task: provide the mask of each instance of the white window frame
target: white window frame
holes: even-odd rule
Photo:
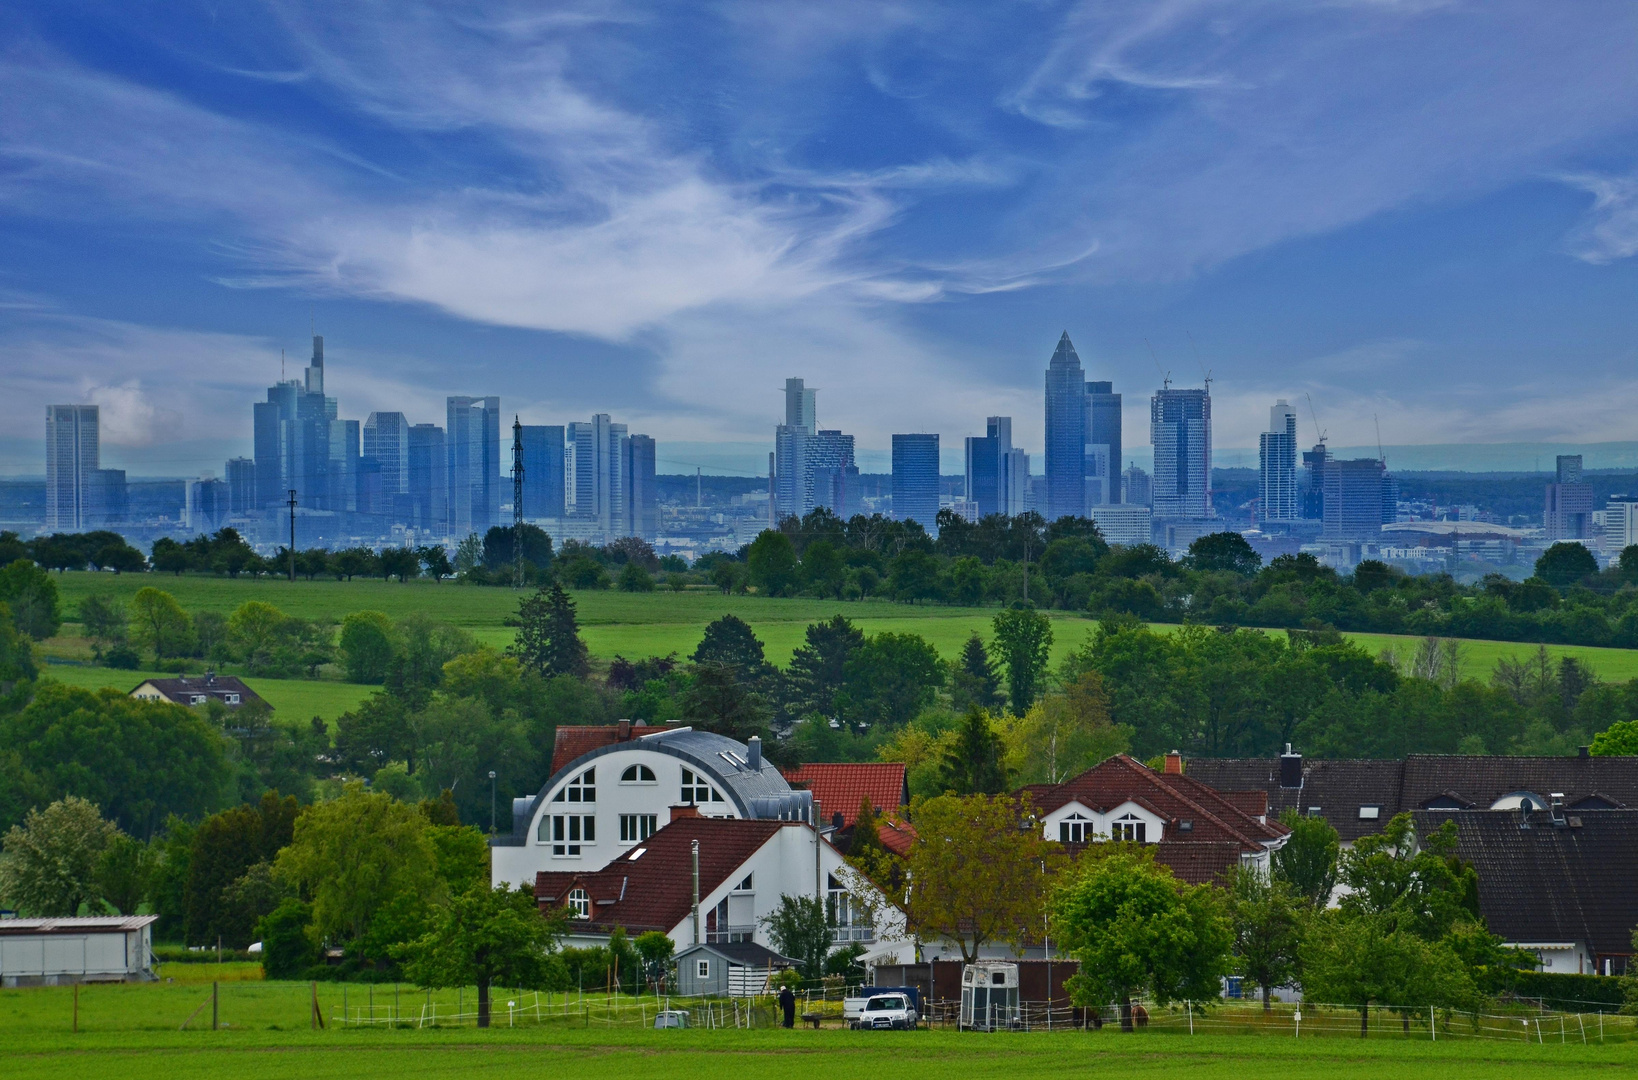
[[[682,768],[681,801],[684,805],[699,805],[709,803],[724,803],[723,796],[705,775],[686,768]]]
[[[639,844],[651,837],[657,830],[657,814],[623,814],[619,815],[620,844]]]
[[[583,848],[596,846],[595,831],[596,815],[556,814],[543,818],[543,822],[550,821],[550,840],[553,858],[581,858]]]
[[[588,920],[591,916],[591,901],[585,889],[577,887],[568,892],[567,905],[571,913],[571,918],[579,920]]]
[[[710,961],[707,959],[701,959],[697,961],[696,970],[696,977],[700,979],[706,979],[710,977]]]
[[[564,802],[577,803],[596,803],[595,768],[587,770],[578,776],[573,778],[554,795],[552,801],[556,803]]]
[[[1143,844],[1148,843],[1147,834],[1148,822],[1129,812],[1110,823],[1110,836],[1113,841]]]
[[[642,763],[636,763],[623,770],[619,783],[627,785],[654,785],[658,784],[657,777],[652,768]]]
[[[1092,842],[1095,838],[1096,822],[1077,811],[1058,821],[1058,841],[1065,843],[1079,843]],[[1074,835],[1079,832],[1079,836]]]

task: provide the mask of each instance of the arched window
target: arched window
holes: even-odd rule
[[[572,918],[579,919],[590,919],[591,905],[587,892],[582,888],[577,887],[571,890],[568,897],[568,905]]]
[[[656,783],[657,779],[654,772],[647,765],[635,764],[626,768],[621,775],[621,783]]]
[[[681,802],[685,804],[699,804],[724,801],[722,796],[707,780],[703,774],[698,774],[685,767],[682,772]]]
[[[588,769],[559,790],[553,797],[553,802],[577,802],[592,803],[596,802],[595,769]]]
[[[1111,823],[1111,839],[1115,841],[1123,841],[1139,843],[1146,843],[1146,822],[1129,813]]]

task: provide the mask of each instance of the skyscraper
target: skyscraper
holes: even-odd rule
[[[225,525],[230,514],[231,487],[225,482],[209,476],[204,476],[186,483],[183,525],[196,534],[213,534]]]
[[[1010,516],[1016,516],[1025,512],[1028,503],[1030,483],[1028,456],[1024,449],[1012,445],[1011,417],[1007,416],[991,416],[986,419],[986,438],[995,440],[997,451],[997,512]]]
[[[1384,463],[1378,458],[1329,460],[1325,463],[1322,537],[1327,540],[1360,541],[1375,540],[1380,536],[1390,492],[1397,490],[1397,482],[1387,475]]]
[[[408,435],[407,470],[408,493],[411,510],[411,524],[420,531],[437,536],[449,536],[448,488],[449,472],[445,430],[433,424],[417,424],[410,427]]]
[[[896,520],[916,520],[930,533],[936,532],[936,520],[939,507],[939,434],[892,434],[892,483],[893,515]]]
[[[337,401],[324,395],[324,337],[313,336],[313,355],[302,380],[284,381],[268,389],[266,402],[254,404],[254,448],[259,506],[283,505],[289,489],[294,489],[301,505],[317,509],[330,508],[332,492],[328,476],[330,467],[330,422],[336,419]]]
[[[1203,520],[1213,516],[1211,497],[1211,404],[1208,390],[1173,389],[1168,386],[1161,389],[1151,398],[1151,436],[1154,470],[1152,489],[1154,518]]]
[[[629,466],[626,481],[628,500],[627,522],[629,534],[650,541],[656,539],[659,529],[656,472],[656,444],[653,438],[644,434],[632,434],[627,441],[629,450],[626,456]]]
[[[1152,506],[1152,480],[1149,473],[1132,463],[1123,474],[1124,502],[1140,506]]]
[[[1554,483],[1546,485],[1544,520],[1546,538],[1550,541],[1583,539],[1591,535],[1591,517],[1594,507],[1592,485],[1583,482],[1583,459],[1581,455],[1559,455],[1556,460],[1556,478]]]
[[[355,420],[331,419],[329,423],[327,487],[329,494],[326,508],[336,511],[357,511],[360,479],[360,422]]]
[[[1270,429],[1260,436],[1260,474],[1259,495],[1263,520],[1288,521],[1299,518],[1299,504],[1296,467],[1297,452],[1296,411],[1282,398],[1270,410]]]
[[[500,398],[496,396],[477,397],[449,396],[447,401],[446,457],[448,468],[449,526],[453,535],[484,534],[492,526],[500,524],[501,453],[500,442]]]
[[[610,537],[617,537],[632,535],[630,514],[631,510],[630,501],[631,450],[627,425],[623,423],[610,423],[608,460],[610,464],[610,475],[608,479],[609,499],[609,513],[603,527]]]
[[[611,421],[608,414],[595,414],[589,422],[573,422],[568,425],[567,451],[571,459],[567,472],[571,480],[572,503],[569,511],[577,519],[598,521],[606,528],[610,515],[609,474],[612,466],[609,458]]]
[[[564,515],[566,505],[565,454],[565,428],[560,425],[522,425],[521,432],[524,467],[524,495],[523,516],[527,518],[556,518]]]
[[[52,405],[46,409],[46,528],[53,532],[83,532],[97,515],[89,503],[90,474],[100,467],[100,411],[97,405]]]
[[[982,437],[966,437],[965,444],[966,500],[972,502],[978,518],[1002,512],[1003,494],[1003,473],[998,441],[992,434]]]
[[[365,422],[362,431],[362,456],[379,462],[382,492],[390,506],[391,496],[408,492],[408,439],[409,425],[403,412],[371,412]]]
[[[854,437],[837,430],[820,430],[806,443],[805,458],[809,478],[807,498],[808,510],[823,506],[844,519],[859,511],[859,473],[854,460]]]
[[[87,493],[86,502],[89,518],[87,525],[93,528],[107,528],[125,523],[128,516],[128,484],[125,470],[106,469],[98,468],[87,473]]]
[[[1065,330],[1061,336],[1046,372],[1045,415],[1045,460],[1048,521],[1067,516],[1084,516],[1086,511],[1085,461],[1087,438],[1086,386],[1081,362]]]
[[[1121,503],[1120,462],[1122,454],[1122,396],[1113,392],[1111,381],[1095,381],[1086,384],[1086,401],[1085,486],[1087,506]]]
[[[255,463],[253,459],[235,457],[227,461],[225,467],[225,475],[229,490],[230,514],[237,516],[243,515],[258,507]]]
[[[1325,474],[1332,459],[1329,451],[1323,441],[1302,453],[1303,477],[1300,498],[1302,519],[1311,521],[1324,521]]]

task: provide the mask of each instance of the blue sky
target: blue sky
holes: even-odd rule
[[[1012,413],[1019,442],[1040,449],[1042,369],[1066,328],[1091,372],[1126,393],[1127,445],[1146,443],[1147,399],[1165,369],[1183,386],[1213,375],[1218,445],[1253,446],[1273,398],[1312,399],[1336,444],[1406,444],[1630,441],[1638,427],[1638,8],[1631,4],[1333,0],[1329,2],[560,4],[176,3],[9,4],[0,15],[0,445],[9,471],[40,472],[41,406],[70,399],[101,402],[109,457],[149,472],[193,472],[247,446],[251,402],[277,375],[281,348],[300,366],[311,325],[327,336],[331,388],[347,417],[392,408],[437,421],[446,393],[497,393],[528,422],[561,422],[604,410],[661,440],[662,468],[750,459],[769,442],[788,374],[818,385],[820,420],[885,449],[891,431],[940,431],[949,467],[988,413]]]

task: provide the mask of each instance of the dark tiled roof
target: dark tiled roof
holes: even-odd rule
[[[1555,824],[1549,812],[1417,810],[1414,815],[1419,832],[1435,829],[1448,819],[1458,823],[1458,856],[1474,865],[1477,873],[1480,908],[1492,932],[1512,943],[1586,942],[1596,955],[1632,955],[1631,933],[1638,920],[1638,810],[1600,810],[1565,813],[1563,825]]]
[[[808,763],[793,769],[782,770],[784,777],[792,786],[809,790],[818,801],[827,825],[835,812],[844,815],[843,828],[850,828],[855,824],[861,802],[867,798],[878,812],[895,810],[909,803],[905,764],[899,763]]]
[[[754,968],[772,968],[795,967],[798,962],[777,953],[763,945],[752,942],[733,942],[690,945],[677,952],[677,960],[697,951],[707,951],[715,953],[736,965]]]
[[[1032,785],[1021,790],[1030,797],[1041,814],[1049,813],[1074,800],[1101,813],[1128,801],[1136,802],[1168,822],[1192,821],[1191,841],[1232,842],[1247,850],[1258,850],[1286,835],[1286,829],[1276,823],[1265,823],[1224,797],[1218,790],[1190,776],[1158,772],[1122,753],[1058,785]]]
[[[1334,826],[1345,843],[1375,832],[1396,813],[1425,808],[1438,801],[1448,807],[1486,809],[1503,796],[1524,790],[1545,798],[1562,791],[1566,806],[1608,804],[1638,808],[1638,757],[1522,757],[1443,755],[1414,755],[1402,760],[1309,760],[1302,763],[1303,784],[1299,789],[1280,786],[1278,758],[1188,760],[1185,774],[1219,789],[1258,787],[1267,793],[1271,818],[1291,807],[1304,814],[1315,808]],[[1381,806],[1377,818],[1360,818],[1361,806]]]
[[[544,871],[537,874],[535,892],[542,909],[563,907],[572,888],[585,888],[592,902],[591,919],[570,923],[573,929],[608,930],[620,925],[633,935],[650,930],[669,931],[688,916],[692,905],[691,841],[700,840],[700,887],[702,899],[721,884],[782,828],[807,828],[805,824],[772,820],[751,820],[690,816],[675,819],[639,845],[598,871]],[[632,855],[640,851],[644,853],[633,861]]]
[[[193,705],[192,697],[200,695],[222,701],[227,694],[238,694],[238,707],[255,702],[266,703],[238,677],[209,673],[203,676],[147,679],[131,691],[132,695],[144,685],[151,686],[171,702],[184,705]]]
[[[1169,868],[1178,879],[1195,885],[1204,884],[1225,885],[1229,874],[1239,865],[1241,845],[1230,842],[1170,841],[1166,840],[1154,846],[1155,862]]]

